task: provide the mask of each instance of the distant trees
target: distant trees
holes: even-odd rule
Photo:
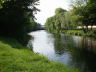
[[[86,26],[86,30],[88,30],[88,26],[91,25],[91,26],[96,25],[96,19],[95,21],[96,15],[96,1],[94,0],[85,0],[86,3],[82,2],[84,3],[79,3],[83,5],[79,6],[75,6],[73,7],[74,11],[74,14],[81,16],[81,21],[83,26]],[[80,1],[81,0],[79,0],[79,1]],[[77,2],[77,1],[76,0],[76,2]],[[91,29],[92,29],[92,28],[91,27]]]
[[[36,29],[37,23],[35,22],[35,18],[34,14],[38,11],[40,11],[36,8],[36,4],[37,5],[39,4],[38,0],[0,0],[0,35],[3,36],[7,36],[17,38],[18,40],[22,38],[22,36],[26,35],[27,33],[31,31]]]
[[[57,31],[57,32],[61,31],[61,28],[62,30],[64,26],[65,28],[64,23],[64,13],[67,11],[61,8],[57,8],[59,9],[56,9],[55,14],[56,15],[47,19],[46,24],[45,24],[48,31]]]
[[[79,16],[77,16],[72,13],[74,11],[70,10],[72,11],[67,11],[61,8],[57,8],[55,12],[55,15],[52,17],[48,18],[45,24],[48,31],[52,31],[57,33],[62,31],[63,30],[72,29],[76,27],[77,21],[77,17]]]
[[[61,32],[62,30],[71,29],[75,29],[79,26],[81,26],[82,28],[85,32],[88,31],[88,26],[91,26],[96,25],[96,0],[73,0],[73,2],[71,6],[72,6],[72,9],[68,11],[65,10],[60,8],[56,9],[55,16],[48,18],[46,22],[46,28],[50,30],[50,31],[54,31],[54,30],[58,32]],[[85,29],[84,27],[85,25],[86,27]],[[92,31],[92,28],[91,29]]]

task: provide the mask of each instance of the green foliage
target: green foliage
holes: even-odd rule
[[[56,33],[60,32],[63,28],[65,28],[64,22],[65,24],[64,20],[65,22],[64,18],[65,14],[64,16],[65,12],[67,12],[67,11],[61,8],[57,8],[55,12],[55,16],[51,17],[47,19],[46,24],[45,24],[48,31],[52,31]]]
[[[56,33],[61,32],[64,30],[67,30],[72,29],[70,30],[74,29],[77,29],[79,25],[80,26],[81,26],[83,31],[86,33],[87,33],[89,29],[88,26],[89,26],[93,27],[91,26],[96,25],[96,0],[73,0],[72,5],[72,9],[68,11],[65,10],[60,8],[56,9],[55,14],[56,15],[50,18],[46,21],[46,28],[51,32],[55,33],[56,31]],[[83,27],[86,26],[86,28]],[[91,33],[92,34],[95,32]],[[92,31],[92,28],[91,29]]]
[[[57,8],[55,11],[56,16],[58,14],[60,14],[65,12],[67,11],[61,8]]]
[[[81,17],[79,15],[75,15],[73,12],[73,10],[69,11],[63,10],[65,9],[57,8],[55,12],[55,16],[48,18],[45,25],[46,25],[47,30],[54,33],[59,33],[63,31],[61,30],[72,29],[73,29],[77,27],[78,18]],[[79,24],[80,24],[80,23],[79,22]]]
[[[79,72],[78,70],[73,68],[73,69],[66,66],[62,64],[55,62],[51,61],[44,57],[34,53],[32,51],[21,45],[16,41],[14,39],[10,39],[2,38],[0,40],[0,72]]]
[[[0,9],[3,8],[2,4],[11,0],[0,0]]]
[[[70,35],[76,35],[80,36],[84,35],[84,34],[83,30],[67,30],[62,32]]]
[[[77,6],[76,8],[76,6],[73,8],[74,12],[74,14],[78,15],[82,18],[79,20],[81,22],[83,26],[87,26],[92,25],[90,26],[96,25],[96,19],[95,21],[96,15],[96,1],[94,0],[88,0],[85,6],[84,4],[81,6]],[[78,17],[78,19],[79,19],[79,18]]]
[[[31,31],[36,29],[37,24],[34,19],[35,19],[34,13],[35,13],[39,10],[34,6],[38,5],[38,0],[12,0],[8,1],[4,1],[1,5],[2,5],[2,8],[0,10],[0,35],[2,36],[6,36],[13,37],[19,40],[22,40],[23,36],[27,35],[27,33]]]

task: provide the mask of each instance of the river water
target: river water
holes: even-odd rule
[[[27,46],[30,46],[32,48],[33,52],[38,53],[42,55],[47,57],[48,59],[62,63],[63,63],[68,66],[71,67],[75,67],[81,70],[83,71],[81,72],[96,72],[96,40],[88,38],[88,37],[77,36],[73,36],[62,34],[57,34],[53,35],[53,34],[46,32],[48,31],[43,30],[39,31],[36,31],[29,34],[34,37],[35,38],[33,38],[29,41],[29,45]]]

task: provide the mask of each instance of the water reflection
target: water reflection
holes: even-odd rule
[[[62,55],[65,51],[65,49],[63,45],[62,36],[60,35],[54,35],[55,38],[54,45],[55,48],[54,49],[56,54],[58,54]]]
[[[63,35],[65,34],[53,35],[52,34],[45,32],[47,31],[35,31],[37,32],[33,32],[29,34],[32,35],[34,38],[35,39],[30,41],[32,42],[29,42],[33,44],[33,51],[36,52],[37,52],[43,55],[48,57],[51,60],[57,61],[65,64],[71,67],[75,67],[81,69],[79,70],[83,70],[80,72],[96,72],[96,61],[95,63],[96,59],[96,40],[91,39],[86,37],[75,36]]]
[[[76,67],[80,68],[81,69],[85,72],[96,72],[96,61],[95,63],[96,59],[96,40],[93,40],[86,37],[78,37],[78,39],[76,36],[74,37],[73,38],[74,43],[75,41],[75,44],[76,48],[72,48],[73,52],[71,52],[72,58],[72,63],[71,61],[72,65],[74,65]],[[77,38],[77,39],[78,40],[74,40],[75,38]]]

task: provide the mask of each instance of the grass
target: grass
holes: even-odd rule
[[[0,72],[80,72],[76,69],[67,67],[65,65],[55,62],[51,61],[44,57],[34,53],[26,47],[23,46],[16,41],[16,40],[8,38],[0,38]]]
[[[86,36],[96,38],[96,30],[88,30],[85,34],[83,30],[65,30],[61,32],[67,34],[71,35],[75,35],[82,36]]]
[[[73,35],[79,35],[80,36],[85,35],[83,30],[66,30],[62,32],[68,34]]]

